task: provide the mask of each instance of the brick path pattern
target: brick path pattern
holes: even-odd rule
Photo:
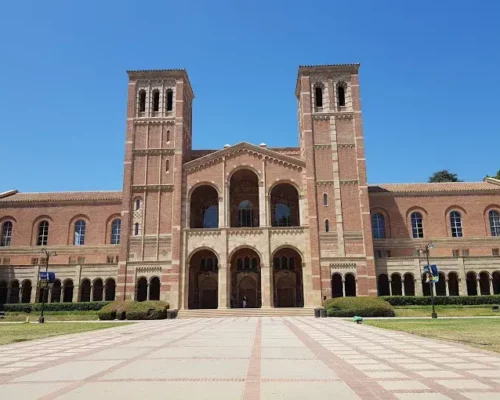
[[[348,399],[371,399],[434,400],[455,399],[500,399],[500,355],[462,345],[429,339],[340,320],[299,317],[256,318],[199,319],[152,321],[103,330],[7,345],[0,348],[0,399],[136,399],[140,398],[207,399]]]

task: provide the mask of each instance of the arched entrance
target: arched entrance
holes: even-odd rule
[[[490,295],[490,278],[488,272],[480,272],[479,277],[480,294],[483,295]]]
[[[459,287],[458,274],[454,272],[450,272],[448,275],[448,285],[449,295],[452,296],[458,296],[459,294]]]
[[[261,277],[260,258],[256,251],[249,248],[241,248],[235,252],[231,258],[231,281],[230,308],[240,308],[244,307],[244,299],[246,308],[261,308]]]
[[[391,287],[392,295],[395,296],[401,296],[402,294],[402,282],[401,275],[398,273],[393,273],[391,276]]]
[[[115,300],[115,296],[116,284],[114,279],[110,278],[106,281],[105,288],[105,300],[108,301],[113,301]]]
[[[256,174],[252,171],[248,169],[242,169],[235,172],[230,179],[230,227],[259,227],[259,180]]]
[[[439,280],[436,284],[435,282],[435,295],[438,296],[446,296],[446,277],[444,273],[443,272],[439,272]]]
[[[51,303],[59,303],[61,300],[62,285],[60,280],[56,279],[51,290]],[[23,296],[24,294],[24,287],[23,289]]]
[[[270,193],[271,213],[271,225],[274,227],[300,226],[299,209],[299,195],[295,187],[287,183],[280,183],[275,186]]]
[[[147,279],[144,277],[142,277],[138,279],[136,287],[136,301],[140,302],[145,301],[147,300],[147,296],[148,286]]]
[[[273,261],[273,303],[275,307],[304,307],[303,290],[302,258],[296,249],[289,248],[284,248],[279,250],[274,254]]]
[[[218,215],[219,195],[214,187],[207,185],[203,185],[196,188],[192,193],[190,199],[190,228],[218,228]]]
[[[387,274],[380,274],[378,277],[378,295],[381,296],[390,296],[389,281]]]
[[[103,282],[101,278],[99,278],[95,280],[93,284],[93,292],[92,301],[102,301],[103,299]]]
[[[331,284],[332,288],[332,298],[341,297],[343,297],[344,294],[343,289],[343,284],[342,275],[339,273],[334,273],[332,276]]]
[[[66,279],[63,283],[63,302],[72,302],[73,298],[74,284],[72,279]]]
[[[9,303],[13,304],[18,303],[19,303],[20,297],[19,299],[20,286],[19,281],[15,280],[11,282],[11,289]]]
[[[160,300],[160,289],[161,283],[160,285],[160,280],[158,277],[154,277],[150,279],[149,292],[149,300],[153,301],[157,301]]]
[[[80,302],[90,302],[91,300],[91,284],[89,279],[83,279],[80,284]]]
[[[466,279],[467,293],[469,296],[473,296],[478,295],[477,284],[477,277],[475,273],[476,272],[468,272],[466,275]]]
[[[189,284],[188,309],[218,309],[218,257],[213,251],[206,249],[202,249],[193,254],[189,263]]]
[[[24,280],[22,284],[22,303],[30,303],[31,301],[31,299],[32,285],[30,280]]]
[[[404,276],[404,286],[405,296],[415,296],[415,292],[414,277],[411,273],[405,273]]]

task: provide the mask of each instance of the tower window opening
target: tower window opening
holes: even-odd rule
[[[158,90],[154,90],[153,93],[153,112],[158,112],[159,110],[159,92]]]
[[[167,102],[166,111],[172,111],[173,109],[173,91],[170,89],[168,89],[166,93],[167,99],[166,104]]]
[[[140,90],[139,93],[139,112],[141,113],[145,112],[146,108],[146,94],[145,90]]]
[[[318,87],[315,88],[315,97],[316,107],[320,108],[323,107],[323,92],[322,88],[318,86]]]
[[[345,90],[344,86],[340,85],[339,87],[338,85],[338,104],[340,107],[344,107],[345,105]]]

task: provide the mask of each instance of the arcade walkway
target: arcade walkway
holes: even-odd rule
[[[0,399],[140,399],[144,398],[195,399],[357,399],[401,399],[405,400],[444,399],[500,399],[500,355],[456,344],[437,341],[339,320],[304,317],[289,317],[255,318],[240,318],[168,320],[146,322],[104,330],[0,346]]]

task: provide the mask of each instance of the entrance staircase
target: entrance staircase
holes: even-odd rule
[[[196,309],[191,310],[187,309],[179,310],[178,313],[177,318],[223,318],[246,317],[271,317],[294,316],[314,316],[314,308],[237,308],[229,309]]]

